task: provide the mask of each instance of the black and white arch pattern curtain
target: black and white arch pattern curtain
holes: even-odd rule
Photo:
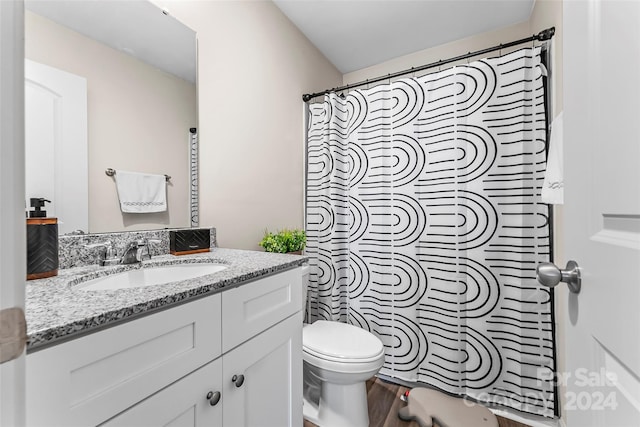
[[[309,105],[307,205],[308,255],[312,256],[310,292],[312,319],[327,319],[353,323],[378,335],[386,347],[386,357],[382,374],[408,381],[426,383],[445,391],[546,416],[554,415],[554,388],[546,379],[554,369],[552,298],[548,289],[539,286],[534,276],[537,263],[549,260],[548,206],[539,202],[546,159],[545,96],[538,48],[528,48],[497,58],[484,59],[417,78],[409,78],[352,92],[344,98],[331,93],[323,102]]]

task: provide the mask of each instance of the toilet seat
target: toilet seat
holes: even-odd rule
[[[345,358],[339,361],[325,359],[303,350],[303,361],[327,373],[344,374],[361,374],[368,373],[369,377],[374,375],[382,366],[384,362],[384,352],[382,352],[378,358],[366,361],[352,360],[345,362]]]
[[[364,358],[344,357],[336,357],[324,354],[305,347],[303,345],[303,352],[308,354],[314,357],[322,359],[328,361],[339,363],[347,363],[345,364],[354,363],[359,363],[376,362],[384,353],[383,348],[379,353],[369,357]]]
[[[303,328],[303,360],[319,368],[329,371],[347,373],[356,373],[372,371],[377,371],[382,365],[384,361],[384,348],[381,341],[374,335],[364,329],[348,324],[329,321],[318,321]]]
[[[348,360],[366,360],[379,357],[380,353],[384,351],[382,343],[375,335],[361,328],[349,324],[331,321],[319,320],[303,329],[303,346],[305,350],[311,352],[317,356],[331,360],[348,362]]]

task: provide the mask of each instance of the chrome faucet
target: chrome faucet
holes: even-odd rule
[[[122,255],[118,257],[116,248],[111,241],[108,241],[84,245],[88,248],[104,247],[105,249],[101,253],[101,257],[99,261],[99,266],[108,266],[122,264],[129,264],[138,263],[144,260],[151,260],[151,252],[149,248],[151,243],[161,243],[161,240],[155,239],[147,239],[145,238],[129,242]]]
[[[120,260],[120,264],[130,264],[135,263],[141,261],[139,253],[138,241],[132,241],[128,243],[128,244],[124,251],[124,252]]]
[[[129,242],[121,258],[120,263],[123,264],[130,264],[152,259],[151,258],[151,253],[149,247],[151,243],[160,243],[160,240],[154,239],[148,239],[144,238],[144,239],[137,240]]]

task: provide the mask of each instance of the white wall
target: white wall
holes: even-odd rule
[[[88,102],[89,232],[97,232],[189,226],[189,171],[188,144],[189,128],[197,125],[195,85],[151,66],[38,15],[25,11],[25,57],[87,78]],[[172,178],[168,187],[168,212],[153,214],[124,214],[120,212],[114,179],[105,175],[105,168],[110,168],[170,175]]]
[[[198,81],[200,144],[200,189],[201,225],[217,226],[219,246],[223,247],[257,249],[265,228],[303,227],[303,109],[302,94],[337,86],[342,82],[342,75],[270,1],[186,1],[154,0],[159,6],[168,8],[173,16],[196,31],[198,40]]]

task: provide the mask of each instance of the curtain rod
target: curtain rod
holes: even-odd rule
[[[334,88],[311,94],[306,94],[302,95],[303,102],[307,102],[316,97],[335,92],[346,90],[365,85],[401,76],[412,73],[421,71],[438,66],[481,55],[532,41],[545,41],[551,39],[555,33],[555,27],[551,27],[529,37],[487,48],[447,59],[434,62],[402,71],[389,74],[382,76],[343,86]]]

